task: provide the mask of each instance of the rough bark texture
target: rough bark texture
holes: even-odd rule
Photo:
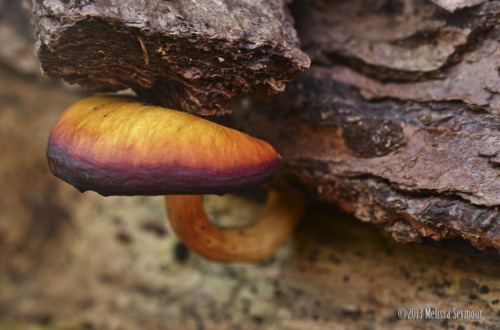
[[[427,238],[435,240],[463,238],[482,250],[498,255],[500,244],[500,83],[499,75],[500,59],[499,1],[487,2],[477,7],[464,9],[458,14],[451,14],[429,2],[409,1],[385,1],[380,8],[372,8],[362,1],[334,2],[298,1],[293,11],[296,15],[298,33],[314,65],[270,105],[257,105],[246,102],[246,115],[236,120],[246,130],[271,142],[282,155],[290,179],[298,178],[313,198],[337,203],[360,219],[374,223],[399,241],[419,242]]]
[[[500,214],[498,210],[500,185],[497,153],[500,148],[500,133],[488,129],[487,113],[471,113],[458,103],[430,103],[423,107],[407,104],[401,101],[387,100],[372,103],[363,98],[357,89],[334,80],[330,69],[313,68],[292,84],[285,95],[279,97],[271,108],[253,106],[244,119],[238,120],[246,125],[242,128],[270,142],[282,156],[286,170],[282,175],[283,179],[292,180],[297,177],[306,188],[310,197],[338,203],[346,210],[362,220],[375,223],[397,240],[418,242],[427,237],[437,240],[456,238],[464,238],[483,250],[490,248],[500,250]],[[438,111],[440,119],[432,118]],[[450,124],[457,129],[448,129]]]
[[[51,0],[36,0],[35,12],[38,29],[37,51],[44,73],[50,77],[61,78],[70,83],[76,83],[91,91],[114,91],[131,88],[150,102],[203,115],[223,114],[231,111],[231,97],[249,91],[273,94],[284,90],[285,84],[309,66],[309,59],[298,47],[298,40],[284,0],[260,1],[237,0],[221,1],[149,0],[145,1],[111,0],[74,1]]]

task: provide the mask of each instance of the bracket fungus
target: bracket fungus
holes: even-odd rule
[[[203,194],[224,194],[261,184],[271,179],[278,173],[280,166],[279,156],[272,146],[266,142],[238,131],[183,112],[144,104],[130,97],[107,96],[93,96],[80,101],[68,108],[61,116],[51,131],[47,152],[47,156],[52,173],[82,191],[92,190],[104,196],[115,195],[165,195],[168,216],[172,227],[181,240],[190,248],[204,257],[216,261],[258,261],[266,257],[291,234],[302,213],[304,203],[299,195],[290,192],[272,191],[262,212],[252,224],[243,228],[222,229],[215,226],[208,219],[203,208]]]

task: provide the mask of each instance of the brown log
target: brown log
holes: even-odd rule
[[[283,91],[286,83],[309,66],[309,59],[298,47],[298,40],[284,0],[260,1],[231,0],[225,1],[149,0],[145,1],[105,0],[86,1],[36,0],[35,13],[38,29],[37,53],[44,73],[50,77],[61,78],[70,83],[76,83],[91,91],[115,91],[131,88],[150,102],[203,115],[223,114],[231,111],[231,97],[250,91],[273,94]]]
[[[298,32],[305,49],[315,65],[270,104],[242,102],[244,110],[236,120],[242,129],[272,143],[282,156],[286,170],[283,179],[298,181],[310,194],[311,198],[337,203],[363,221],[372,222],[399,241],[419,242],[429,240],[459,239],[468,241],[474,246],[497,256],[500,249],[500,81],[499,77],[500,55],[499,2],[489,2],[452,14],[430,3],[410,1],[384,2],[382,8],[367,8],[362,1],[337,2],[301,1],[292,9],[296,15]]]

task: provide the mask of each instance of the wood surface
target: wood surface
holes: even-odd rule
[[[486,2],[452,13],[430,2],[420,1],[385,1],[370,3],[363,1],[295,1],[292,7],[298,33],[305,51],[312,59],[313,66],[288,87],[285,93],[273,99],[247,98],[240,102],[235,121],[240,128],[272,143],[281,154],[287,171],[282,177],[289,182],[299,182],[310,198],[337,203],[358,218],[375,224],[397,241],[424,242],[429,241],[456,240],[458,246],[470,244],[497,258],[500,250],[500,80],[498,69],[500,65],[499,22],[500,2]]]
[[[309,67],[309,58],[300,50],[292,19],[283,0],[258,0],[199,1],[181,0],[172,1],[156,0],[138,1],[118,0],[72,1],[52,0],[37,0],[34,8],[38,32],[37,52],[44,74],[54,78],[61,78],[70,83],[76,83],[91,91],[115,91],[132,88],[148,102],[204,115],[223,114],[231,111],[231,97],[250,91],[256,91],[273,94],[284,90],[286,82],[294,79],[295,75]]]

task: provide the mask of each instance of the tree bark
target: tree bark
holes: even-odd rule
[[[389,1],[378,3],[378,8],[367,8],[363,1],[336,2],[298,1],[294,9],[299,36],[314,65],[270,104],[261,101],[243,102],[244,109],[237,120],[241,128],[272,143],[282,155],[288,180],[298,180],[312,198],[337,203],[360,219],[376,224],[398,241],[420,242],[425,240],[464,239],[480,249],[498,256],[500,249],[500,84],[499,76],[500,56],[499,2],[490,2],[452,14],[430,3],[410,1]]]
[[[204,115],[223,114],[231,111],[231,97],[250,91],[255,91],[273,94],[283,91],[286,83],[309,66],[309,59],[298,47],[298,40],[284,0],[261,1],[235,0],[224,1],[150,0],[145,1],[105,0],[86,1],[38,0],[35,6],[38,34],[37,53],[45,74],[55,78],[62,78],[70,83],[76,83],[91,91],[113,91],[132,88],[148,102]]]
[[[463,238],[482,250],[500,251],[500,213],[497,207],[500,203],[500,187],[498,157],[500,146],[500,133],[489,130],[488,113],[470,113],[464,105],[451,102],[442,103],[430,102],[422,107],[395,100],[372,102],[363,98],[359,91],[335,79],[334,70],[314,67],[288,88],[287,92],[269,105],[255,103],[238,115],[241,129],[270,142],[282,156],[284,170],[275,184],[281,184],[283,180],[300,183],[308,197],[338,204],[361,220],[374,223],[398,241],[421,242],[428,238],[436,240]]]

